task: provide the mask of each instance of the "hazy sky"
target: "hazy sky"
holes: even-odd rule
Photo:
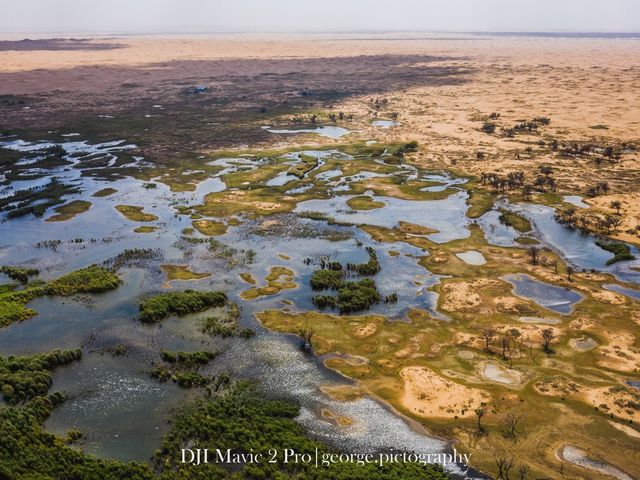
[[[0,0],[0,33],[85,32],[105,33],[165,31],[198,33],[224,31],[297,31],[431,30],[557,31],[640,31],[640,0]]]

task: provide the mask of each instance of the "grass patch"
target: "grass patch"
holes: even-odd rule
[[[152,296],[142,301],[139,306],[139,318],[142,322],[149,323],[155,323],[171,315],[182,316],[192,313],[201,312],[213,307],[217,307],[225,305],[227,301],[227,296],[221,292],[214,292],[186,290],[181,292],[170,292]]]
[[[119,190],[110,187],[99,190],[92,195],[92,196],[98,198],[102,198],[107,197],[117,192]]]
[[[134,229],[134,233],[152,233],[156,231],[160,227],[152,226],[140,226]]]
[[[123,205],[119,205],[114,208],[129,220],[137,222],[150,222],[158,220],[158,217],[155,215],[142,212],[145,207]]]
[[[63,205],[55,208],[54,210],[57,214],[48,218],[46,221],[49,222],[65,221],[69,220],[73,218],[77,215],[81,213],[85,212],[91,208],[91,202],[80,200],[75,200]]]
[[[503,224],[513,228],[517,231],[521,233],[529,233],[532,229],[532,225],[528,219],[514,212],[504,209],[500,209],[499,212],[500,212],[499,221]]]
[[[375,201],[371,196],[365,196],[360,196],[354,197],[350,199],[346,202],[348,206],[354,210],[370,210],[382,208],[385,206],[384,202]]]
[[[275,295],[286,289],[295,289],[298,285],[293,281],[294,277],[294,272],[286,267],[278,266],[271,268],[269,273],[265,278],[266,285],[249,289],[241,293],[240,297],[246,300],[252,300],[262,296]]]
[[[197,280],[209,277],[211,275],[208,273],[198,273],[190,271],[187,266],[173,265],[161,265],[161,269],[166,273],[167,277],[167,281],[182,280]]]
[[[468,195],[467,204],[469,207],[467,211],[467,217],[473,219],[478,218],[490,211],[493,207],[495,199],[494,195],[484,190],[475,188],[477,189],[468,189]]]
[[[215,236],[224,234],[228,230],[225,224],[220,222],[209,220],[204,219],[192,222],[193,227],[198,230],[201,234],[209,236]]]

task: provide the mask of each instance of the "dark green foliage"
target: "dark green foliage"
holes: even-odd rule
[[[43,430],[42,425],[55,406],[65,400],[62,394],[54,394],[47,397],[38,397],[26,404],[23,408],[7,407],[0,408],[0,478],[16,480],[58,480],[62,479],[75,480],[149,480],[156,479],[148,465],[132,463],[127,464],[115,461],[97,459],[65,446],[56,436]]]
[[[8,403],[13,404],[41,395],[46,394],[51,384],[51,377],[50,372],[58,366],[68,364],[81,358],[82,354],[80,350],[57,350],[50,353],[30,356],[20,356],[0,357],[0,387],[3,397]]]
[[[201,399],[184,408],[173,421],[171,430],[163,439],[162,446],[155,455],[153,468],[145,464],[99,459],[66,446],[58,437],[43,430],[42,425],[54,408],[65,399],[60,393],[36,398],[21,408],[0,407],[0,478],[15,480],[217,480],[233,478],[237,480],[261,479],[334,480],[445,480],[449,477],[437,466],[420,466],[413,464],[395,463],[381,468],[375,465],[335,464],[328,468],[298,463],[263,463],[243,466],[234,474],[213,463],[197,465],[179,464],[181,448],[231,449],[237,452],[266,452],[270,449],[293,449],[297,452],[314,453],[317,447],[320,455],[331,451],[324,444],[306,437],[303,428],[294,420],[300,411],[297,406],[280,401],[267,400],[250,385],[243,383],[229,388],[226,392],[210,399]],[[221,385],[228,383],[228,377],[220,375]]]
[[[40,217],[51,207],[65,202],[61,197],[70,195],[80,193],[80,189],[76,186],[66,185],[54,178],[50,183],[42,187],[36,187],[29,189],[17,191],[11,195],[4,198],[0,199],[0,212],[7,212],[7,218],[14,218],[30,214]]]
[[[357,272],[360,275],[374,275],[378,273],[381,269],[380,265],[378,261],[376,251],[371,247],[367,247],[366,249],[369,256],[369,260],[367,263],[357,264],[348,264],[346,269]]]
[[[206,364],[217,356],[218,352],[203,351],[195,352],[173,352],[162,350],[160,355],[163,361],[172,364],[181,368],[197,368]]]
[[[317,447],[319,456],[332,451],[324,444],[306,437],[303,429],[295,420],[299,413],[299,407],[286,402],[266,399],[251,384],[241,383],[233,386],[220,396],[209,400],[199,400],[183,410],[175,419],[171,430],[163,440],[162,447],[156,455],[156,465],[163,465],[167,458],[175,458],[176,452],[188,445],[194,445],[198,448],[219,449],[230,449],[236,452],[266,452],[270,449],[282,450],[292,449],[300,453],[314,453]],[[280,455],[276,463],[263,462],[245,466],[236,474],[238,479],[285,479],[290,478],[310,480],[407,480],[411,479],[444,480],[448,478],[438,466],[422,466],[399,463],[381,467],[371,464],[360,466],[353,463],[335,464],[329,467],[317,467],[313,464],[291,462],[284,464]],[[176,478],[221,478],[218,465],[197,466],[181,465],[177,467]],[[208,477],[196,477],[197,472],[203,476],[205,471]]]
[[[29,277],[33,276],[37,276],[39,274],[39,270],[30,268],[17,267],[9,266],[0,266],[0,272],[5,274],[12,279],[18,281],[22,283],[28,283]]]
[[[15,322],[25,320],[38,314],[31,309],[26,308],[25,304],[34,299],[46,295],[70,296],[79,293],[94,293],[103,292],[117,288],[121,280],[109,270],[93,265],[88,267],[72,272],[48,283],[30,284],[23,290],[0,291],[0,326],[5,326]]]
[[[600,240],[595,242],[599,247],[605,250],[614,254],[614,257],[607,261],[607,266],[621,261],[626,261],[635,260],[635,256],[630,253],[630,248],[627,244],[621,243],[610,243]]]
[[[119,278],[109,270],[92,264],[91,266],[72,272],[48,283],[46,289],[48,295],[52,295],[67,296],[79,293],[98,293],[112,290],[118,287],[120,283]]]
[[[214,336],[218,336],[224,338],[234,336],[242,338],[249,338],[255,335],[254,331],[248,328],[239,328],[238,321],[240,314],[240,308],[235,304],[231,303],[222,315],[214,317],[207,317],[203,319],[202,332]]]
[[[329,308],[337,308],[342,313],[351,313],[366,310],[376,303],[380,302],[380,295],[374,281],[370,279],[363,279],[356,282],[342,282],[337,290],[337,296],[321,295],[313,296],[313,304],[319,308],[331,307]]]
[[[495,123],[487,122],[485,122],[481,128],[482,132],[489,134],[493,134],[495,132],[496,128],[497,127]]]
[[[338,270],[316,270],[312,275],[310,282],[313,289],[318,290],[336,289],[339,288],[343,281],[343,272]]]
[[[139,306],[140,316],[140,320],[146,323],[155,323],[171,315],[182,316],[192,313],[204,311],[212,307],[217,307],[225,305],[227,301],[226,295],[221,292],[210,292],[202,291],[186,290],[181,292],[169,292],[150,297],[141,302]]]

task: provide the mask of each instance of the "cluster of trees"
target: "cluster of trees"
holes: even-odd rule
[[[77,186],[65,184],[53,177],[47,185],[17,191],[10,195],[0,199],[0,212],[5,212],[10,219],[32,214],[38,217],[42,217],[49,208],[64,203],[62,197],[80,193],[80,188]]]
[[[536,117],[530,121],[519,122],[512,127],[500,127],[500,131],[503,136],[511,138],[520,133],[536,133],[539,127],[549,125],[552,121],[547,117]],[[500,118],[500,114],[495,112],[494,112],[489,115],[488,120],[483,122],[481,129],[482,132],[489,134],[495,133],[498,128],[498,124],[494,122]]]
[[[37,314],[34,310],[25,308],[25,304],[38,297],[49,295],[68,296],[80,293],[96,293],[116,289],[120,283],[119,278],[109,270],[93,265],[82,269],[72,272],[48,283],[40,282],[33,282],[29,284],[23,290],[12,290],[0,292],[0,326],[8,325],[13,322],[22,321],[32,317]]]
[[[407,480],[418,478],[429,480],[445,480],[449,478],[439,466],[421,466],[409,463],[396,463],[379,467],[374,464],[359,466],[352,463],[342,463],[320,468],[308,464],[291,462],[284,464],[280,455],[275,463],[264,462],[233,467],[233,472],[218,464],[211,463],[198,466],[180,463],[179,449],[190,447],[227,450],[245,453],[250,451],[266,453],[271,449],[283,450],[288,448],[300,453],[314,453],[317,447],[320,454],[332,452],[327,446],[306,436],[302,426],[294,420],[300,412],[297,406],[286,402],[267,399],[249,383],[230,384],[228,377],[221,375],[220,387],[228,386],[212,398],[198,400],[184,408],[174,419],[171,429],[163,439],[161,447],[154,456],[152,465],[135,462],[128,463],[98,458],[69,447],[54,435],[43,430],[42,425],[56,406],[66,399],[61,393],[37,397],[20,408],[0,407],[0,477],[15,479],[150,480],[181,480],[264,479],[269,478],[323,480],[327,478],[338,480],[356,479]]]
[[[515,356],[519,355],[522,350],[524,344],[528,342],[528,338],[523,336],[519,329],[513,328],[500,332],[492,327],[482,329],[481,337],[485,344],[485,351],[492,352],[492,347],[496,340],[502,357],[506,360],[510,360]],[[550,346],[552,342],[556,337],[554,330],[549,327],[541,331],[541,344],[542,348],[545,353],[552,353]]]
[[[46,286],[46,294],[50,295],[67,296],[79,293],[97,293],[109,291],[117,288],[120,284],[120,280],[114,273],[107,269],[96,265],[93,265],[74,271],[48,283]]]
[[[149,323],[155,323],[171,315],[182,316],[192,313],[201,312],[213,307],[219,307],[227,304],[227,297],[223,292],[186,290],[179,292],[169,292],[160,294],[144,299],[139,306],[139,317],[142,322]]]
[[[522,187],[524,185],[525,175],[523,171],[516,171],[514,172],[510,172],[504,176],[494,172],[481,172],[480,179],[482,184],[491,186],[495,189],[497,193],[502,193]]]
[[[321,268],[313,273],[310,280],[311,287],[315,290],[334,290],[336,295],[315,295],[312,300],[316,307],[337,309],[342,313],[349,313],[367,310],[373,305],[380,302],[382,298],[373,279],[361,279],[357,281],[347,281],[347,275],[353,273],[362,276],[369,276],[376,275],[381,269],[375,250],[370,247],[366,248],[369,258],[368,262],[359,264],[349,263],[344,267],[338,262],[332,262],[327,259],[321,259],[320,264]],[[395,303],[398,299],[397,294],[393,293],[384,298],[385,303]]]
[[[47,393],[51,385],[51,376],[50,372],[58,366],[65,365],[78,360],[82,357],[81,350],[57,350],[49,353],[30,356],[20,356],[0,357],[0,390],[6,402],[12,404],[27,400],[39,395],[43,395]]]
[[[557,213],[555,217],[558,222],[563,224],[571,229],[577,229],[584,233],[595,233],[607,235],[613,234],[618,232],[622,223],[622,217],[618,214],[607,214],[603,215],[592,213],[580,212],[574,207],[569,207]]]
[[[170,379],[181,387],[186,388],[200,387],[205,386],[210,383],[212,379],[202,375],[197,371],[212,360],[217,357],[218,352],[214,351],[182,352],[174,352],[162,350],[160,355],[165,365],[161,365],[154,368],[151,372],[151,376],[163,382]]]
[[[337,290],[337,295],[315,295],[312,300],[315,306],[319,308],[326,308],[326,307],[338,309],[342,313],[349,313],[367,310],[369,308],[380,301],[381,297],[374,280],[370,279],[364,279],[357,281],[352,281],[342,282]]]
[[[375,250],[371,247],[367,247],[366,250],[369,256],[368,262],[359,264],[347,263],[347,270],[352,271],[364,276],[369,276],[377,274],[381,269]]]
[[[202,326],[202,332],[214,336],[219,336],[223,338],[234,336],[242,338],[249,338],[255,335],[255,331],[249,328],[240,328],[238,322],[240,314],[240,308],[232,302],[222,316],[212,316],[204,318]]]
[[[20,282],[24,284],[28,283],[30,277],[39,275],[39,270],[30,268],[17,267],[11,266],[0,266],[0,272],[6,275],[12,279]]]

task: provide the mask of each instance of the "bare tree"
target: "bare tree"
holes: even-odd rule
[[[507,436],[514,441],[516,440],[517,436],[520,432],[519,430],[522,423],[526,415],[526,413],[509,412],[505,417],[506,431]]]
[[[574,272],[574,268],[571,266],[567,266],[567,270],[566,268],[567,273],[567,277],[568,281],[572,282],[572,275]]]
[[[534,265],[537,265],[539,261],[540,252],[540,248],[533,246],[531,246],[528,250],[529,255],[531,259],[531,263]]]
[[[510,471],[513,467],[513,463],[514,459],[513,454],[510,458],[504,457],[494,457],[497,469],[497,473],[496,480],[509,480]]]
[[[525,480],[528,473],[529,473],[530,469],[527,465],[521,465],[518,471],[519,480]]]
[[[485,344],[485,348],[488,353],[490,350],[490,344],[494,338],[496,334],[495,330],[492,328],[488,328],[483,330],[482,335],[483,340],[484,338]]]
[[[481,419],[484,417],[486,413],[486,409],[482,406],[475,409],[475,413],[477,418],[478,431],[483,432],[484,428],[481,424]]]
[[[550,353],[550,344],[555,337],[555,334],[552,328],[547,328],[542,331],[542,333],[543,349],[545,353]]]

